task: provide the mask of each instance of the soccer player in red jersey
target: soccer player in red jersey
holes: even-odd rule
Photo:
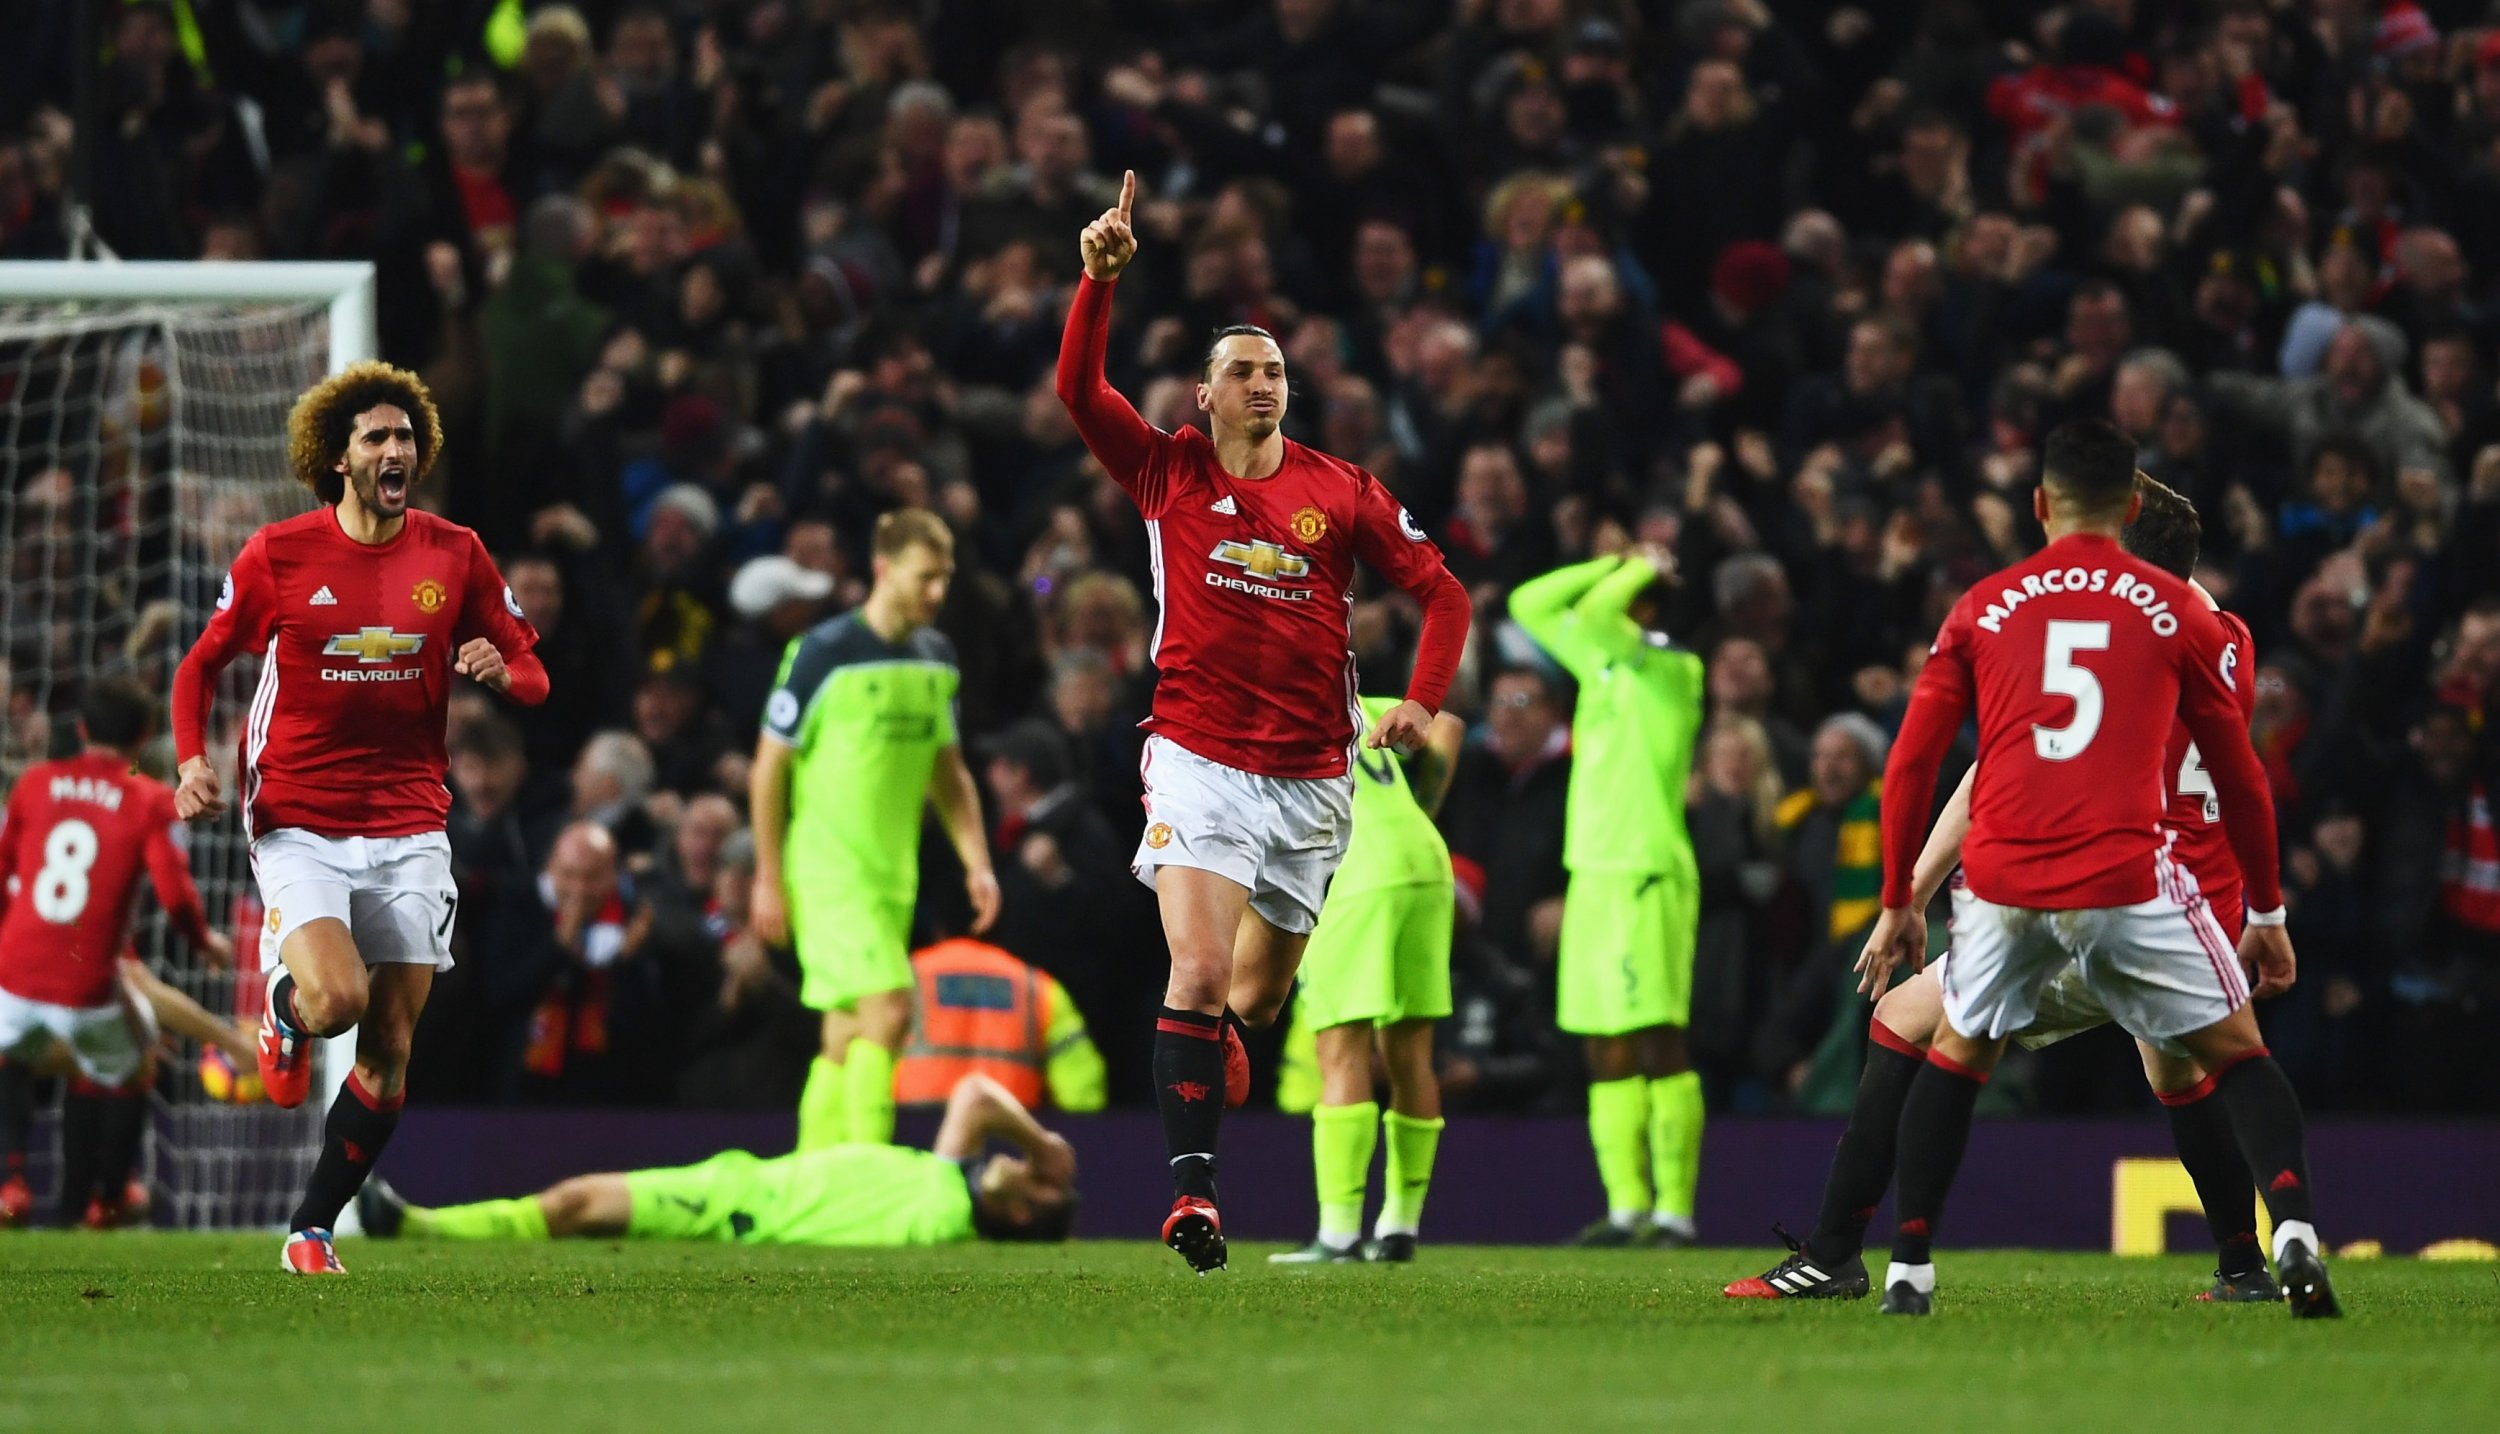
[[[1891,1179],[1902,1102],[1943,1018],[1943,979],[1948,957],[1882,994],[1869,1027],[1870,1045],[1849,1122],[1836,1150],[1815,1229],[1790,1255],[1760,1276],[1732,1283],[1722,1293],[1736,1298],[1858,1298],[1869,1292],[1861,1254],[1865,1230]],[[2139,1040],[2146,1077],[2167,1111],[2181,1160],[2199,1194],[2219,1254],[2215,1282],[2199,1299],[2222,1302],[2271,1302],[2282,1294],[2264,1263],[2255,1230],[2253,1181],[2210,1080],[2193,1060]],[[2243,929],[2240,872],[2224,835],[2210,778],[2183,724],[2173,721],[2163,769],[2174,773],[2163,828],[2174,836],[2173,859],[2196,883],[2225,938],[2236,943]],[[2127,551],[2182,579],[2211,606],[2211,597],[2192,580],[2201,538],[2199,518],[2185,496],[2139,474],[2142,507],[2121,540]],[[2044,990],[2037,1019],[2013,1038],[2034,1050],[2110,1022],[2070,964]],[[1972,766],[1940,814],[1916,865],[1912,904],[1924,910],[1958,865],[1976,772]],[[2253,671],[2253,640],[2241,619],[2217,608],[2217,616]],[[2254,686],[2243,684],[2236,694],[2244,722],[2254,707]]]
[[[84,750],[75,757],[38,763],[20,775],[0,824],[0,1063],[0,1147],[9,1165],[0,1175],[0,1224],[21,1223],[31,1205],[22,1167],[34,1078],[56,1074],[71,1078],[63,1109],[60,1218],[101,1228],[117,1222],[139,1145],[145,1112],[145,1072],[156,1034],[144,995],[125,980],[120,964],[142,876],[151,880],[171,923],[215,963],[230,959],[231,944],[211,929],[179,844],[173,794],[159,782],[133,772],[137,752],[154,734],[158,705],[138,685],[125,679],[97,679],[82,694],[79,727]]]
[[[220,780],[203,752],[216,676],[243,651],[263,659],[241,746],[243,822],[268,923],[262,949],[275,951],[260,1035],[260,1072],[272,1103],[293,1108],[309,1094],[315,1039],[358,1028],[354,1068],[327,1116],[323,1148],[293,1217],[281,1267],[297,1274],[341,1273],[329,1227],[368,1173],[397,1123],[412,1033],[436,972],[447,967],[457,897],[446,834],[445,718],[454,673],[525,704],[543,702],[549,690],[533,630],[475,533],[408,506],[441,447],[440,422],[428,391],[414,375],[381,363],[360,363],[308,390],[288,418],[290,468],[324,506],[256,531],[234,561],[213,617],[177,671],[174,693],[179,809],[185,820],[223,810]]]
[[[1865,957],[1866,989],[1881,990],[1895,965],[1924,961],[1925,917],[1913,902],[1914,868],[1942,754],[1975,707],[1980,747],[1954,922],[1956,948],[1941,977],[1944,1021],[1903,1102],[1898,1152],[1897,1228],[1882,1301],[1886,1313],[1927,1314],[1933,1301],[1932,1234],[1966,1141],[1974,1103],[2007,1038],[2037,1020],[2046,987],[2070,962],[2090,994],[2132,1035],[2204,1067],[2275,1219],[2276,1269],[2296,1317],[2338,1314],[2313,1224],[2301,1110],[2289,1082],[2267,1053],[2247,1002],[2252,992],[2192,874],[2181,870],[2161,824],[2177,768],[2165,769],[2174,714],[2201,753],[2244,884],[2247,910],[2239,951],[2268,995],[2290,986],[2296,966],[2283,915],[2271,798],[2235,695],[2244,654],[2212,611],[2184,582],[2120,550],[2118,536],[2139,509],[2133,444],[2106,423],[2084,419],[2049,435],[2034,509],[2052,540],[2043,551],[1974,586],[1949,613],[1917,685],[1885,775],[1883,911]]]
[[[1361,722],[1347,623],[1357,557],[1421,601],[1425,616],[1406,697],[1360,738],[1374,749],[1419,747],[1455,672],[1469,621],[1469,599],[1418,525],[1368,472],[1282,436],[1289,391],[1281,348],[1266,330],[1239,324],[1216,335],[1195,394],[1211,429],[1164,433],[1147,424],[1104,377],[1113,285],[1138,250],[1130,218],[1137,182],[1127,174],[1119,201],[1080,235],[1084,269],[1059,354],[1056,387],[1089,449],[1147,518],[1159,610],[1153,657],[1159,673],[1142,767],[1147,826],[1132,866],[1157,895],[1173,964],[1155,1037],[1153,1067],[1176,1195],[1162,1238],[1202,1274],[1226,1264],[1214,1194],[1220,1110],[1247,1097],[1248,1069],[1233,1022],[1266,1025],[1282,1006],[1350,829],[1351,759]]]

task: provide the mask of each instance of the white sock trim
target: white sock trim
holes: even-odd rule
[[[1637,1209],[1610,1209],[1608,1217],[1610,1223],[1626,1230],[1637,1228],[1644,1216],[1644,1212]]]
[[[2304,1221],[2286,1221],[2276,1225],[2273,1234],[2273,1255],[2278,1269],[2284,1258],[2287,1245],[2295,1240],[2303,1244],[2315,1255],[2323,1249],[2313,1225]]]
[[[1931,1263],[1909,1265],[1897,1262],[1888,1263],[1882,1284],[1883,1289],[1888,1290],[1897,1284],[1906,1282],[1921,1294],[1933,1295],[1935,1286],[1935,1266]]]
[[[1652,1224],[1659,1230],[1671,1232],[1685,1238],[1691,1238],[1697,1233],[1693,1216],[1661,1210],[1653,1213]]]
[[[1333,1228],[1323,1225],[1316,1234],[1319,1242],[1333,1249],[1342,1250],[1358,1244],[1362,1237],[1359,1226],[1350,1230]]]
[[[1412,1238],[1419,1236],[1419,1225],[1412,1223],[1393,1223],[1384,1220],[1376,1222],[1374,1229],[1374,1238],[1381,1238],[1400,1235]]]

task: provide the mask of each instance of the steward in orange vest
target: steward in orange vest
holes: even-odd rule
[[[1040,1108],[1044,1101],[1064,1111],[1100,1111],[1106,1099],[1105,1067],[1077,1009],[1055,978],[991,944],[961,937],[942,941],[913,954],[915,1016],[910,1040],[895,1070],[895,1097],[898,1105],[941,1105],[965,1075],[977,1072],[996,1080],[1027,1108]]]

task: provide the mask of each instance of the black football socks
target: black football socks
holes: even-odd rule
[[[1176,1196],[1215,1199],[1216,1148],[1224,1097],[1224,1058],[1221,1016],[1166,1007],[1159,1011],[1153,1048],[1153,1066],[1157,1098]]]

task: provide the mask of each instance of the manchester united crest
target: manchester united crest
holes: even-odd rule
[[[1329,528],[1325,513],[1315,506],[1307,506],[1295,512],[1290,521],[1290,528],[1295,537],[1305,543],[1314,543],[1323,537]]]
[[[1158,822],[1151,825],[1146,834],[1146,843],[1151,849],[1160,850],[1169,844],[1173,835],[1172,827],[1164,823]]]
[[[421,612],[430,615],[440,611],[448,599],[448,589],[438,581],[431,578],[419,581],[412,593],[412,600]]]

